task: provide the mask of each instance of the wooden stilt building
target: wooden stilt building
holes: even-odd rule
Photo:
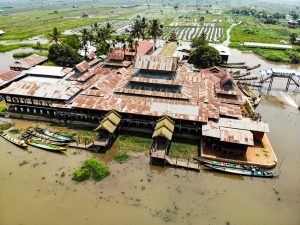
[[[120,123],[122,118],[121,115],[114,110],[113,110],[106,114],[106,115],[99,125],[95,130],[95,131],[99,132],[99,134],[95,142],[93,143],[92,150],[99,152],[108,150],[112,145],[117,137],[118,133],[120,129]]]

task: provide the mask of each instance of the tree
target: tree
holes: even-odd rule
[[[178,40],[177,41],[177,36],[175,31],[172,31],[170,37],[168,39],[169,42],[177,42]]]
[[[89,47],[89,43],[91,43],[91,34],[88,29],[85,28],[81,30],[81,47],[84,51],[85,56],[87,55]]]
[[[79,36],[74,34],[75,35],[68,35],[64,38],[63,42],[64,44],[69,46],[75,50],[77,53],[80,50],[82,45],[81,46],[81,42]]]
[[[201,37],[199,37],[192,39],[191,47],[194,48],[196,48],[203,45],[208,45],[208,41],[206,39],[206,35],[203,31],[200,36]]]
[[[57,43],[58,43],[61,37],[61,33],[57,27],[54,27],[53,30],[49,35],[52,42]]]
[[[191,63],[202,68],[207,68],[212,67],[221,63],[221,57],[218,51],[214,48],[210,46],[206,45],[201,45],[191,52],[189,56],[189,63]]]
[[[292,33],[291,35],[290,33],[290,40],[291,44],[295,44],[297,40],[298,35],[296,33]]]
[[[64,67],[72,67],[82,61],[82,59],[80,55],[73,49],[70,46],[62,44],[54,44],[50,46],[49,52],[48,59],[56,64],[56,65]]]
[[[152,38],[153,38],[155,45],[156,48],[156,42],[158,37],[162,35],[163,31],[162,32],[163,25],[161,25],[158,19],[152,19],[154,20],[150,21],[149,33]]]
[[[131,32],[130,32],[132,36],[136,38],[140,38],[141,28],[140,20],[135,20],[133,25],[131,27]]]
[[[143,17],[140,23],[140,34],[143,40],[145,39],[145,35],[148,25],[147,21],[145,17]]]

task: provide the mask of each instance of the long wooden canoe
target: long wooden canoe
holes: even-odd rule
[[[68,148],[65,147],[53,145],[44,143],[45,142],[29,139],[25,142],[29,145],[39,148],[46,150],[53,151],[64,151]]]
[[[25,133],[22,135],[25,140],[30,139],[36,141],[40,141],[46,144],[49,144],[59,146],[65,146],[68,144],[65,142],[58,142],[46,139],[44,139],[40,137],[36,137],[31,135],[27,133]]]
[[[30,129],[27,129],[26,132],[28,134],[35,137],[40,138],[47,140],[58,142],[62,142],[62,141],[56,138],[47,136],[48,135],[45,135]]]
[[[260,169],[259,167],[245,164],[232,163],[216,160],[212,160],[206,159],[199,157],[197,157],[193,158],[199,162],[199,163],[208,164],[219,166],[238,169],[243,169],[250,170],[254,168],[256,169]]]
[[[279,174],[275,172],[264,171],[254,170],[256,169],[250,170],[239,169],[224,167],[215,165],[207,164],[202,164],[205,166],[212,169],[223,172],[233,174],[246,176],[259,177],[271,178],[278,177],[279,175]]]
[[[27,148],[28,146],[25,142],[25,141],[21,139],[17,139],[3,132],[0,135],[5,139],[10,142],[14,144],[19,147],[23,148]]]
[[[53,138],[61,140],[59,141],[72,142],[73,140],[73,139],[69,137],[61,135],[62,134],[52,132],[44,129],[38,128],[36,128],[36,130],[37,132],[50,137]]]

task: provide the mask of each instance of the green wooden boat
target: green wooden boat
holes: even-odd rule
[[[38,137],[33,136],[27,133],[25,133],[22,135],[25,140],[30,139],[36,141],[40,141],[46,144],[49,144],[59,146],[67,146],[67,143],[63,142],[58,142],[46,139],[45,139]]]
[[[27,128],[26,133],[32,136],[46,140],[54,141],[57,142],[61,142],[61,140],[57,139],[58,138],[50,137],[48,136],[35,131],[30,129],[28,129]]]
[[[25,142],[29,145],[39,148],[46,150],[53,151],[65,151],[67,148],[66,147],[58,146],[50,144],[46,144],[46,143],[41,141],[30,139],[29,139]]]
[[[25,141],[21,139],[17,139],[3,132],[0,135],[5,139],[10,142],[14,144],[19,147],[23,148],[27,148],[28,146],[25,142]]]
[[[58,139],[58,140],[67,142],[71,142],[74,140],[71,138],[66,136],[60,135],[62,134],[52,132],[44,129],[38,128],[36,128],[36,131],[41,134],[46,135],[52,138]]]

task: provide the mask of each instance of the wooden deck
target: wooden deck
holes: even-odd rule
[[[151,154],[151,158],[154,159],[159,159],[164,160],[165,164],[173,167],[177,167],[192,170],[200,171],[200,167],[198,163],[192,162],[186,160],[180,159],[172,158],[167,155],[166,155],[164,150],[159,150],[155,151],[152,151]]]

